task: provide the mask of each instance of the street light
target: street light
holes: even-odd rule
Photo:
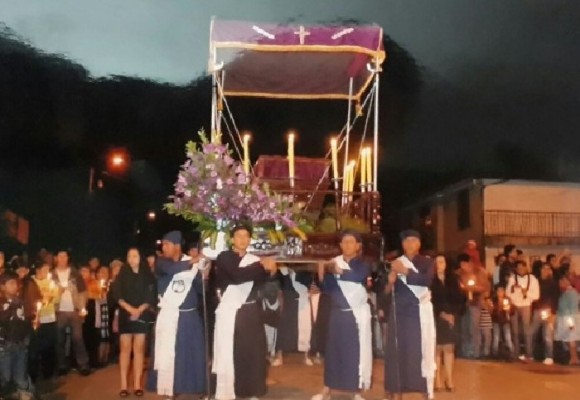
[[[125,172],[128,167],[129,161],[129,154],[125,149],[119,148],[117,149],[112,149],[107,155],[107,172],[112,173],[120,174]]]
[[[153,211],[149,211],[147,215],[148,220],[150,221],[154,221],[156,218],[156,213]]]
[[[96,176],[97,174],[102,176],[105,175],[112,178],[120,179],[120,176],[125,174],[130,166],[130,156],[126,149],[121,148],[117,148],[109,151],[106,156],[106,169],[102,170],[99,168],[91,167],[89,174],[89,193],[92,193],[94,189]],[[96,179],[96,185],[98,189],[102,189],[104,185],[102,179]]]

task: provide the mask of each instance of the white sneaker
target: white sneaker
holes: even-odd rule
[[[554,360],[551,358],[546,358],[543,362],[544,365],[552,365],[554,364]]]
[[[271,362],[271,366],[274,367],[282,366],[283,365],[283,361],[281,357],[275,357]]]
[[[304,364],[307,366],[314,366],[314,362],[308,357],[304,359]]]
[[[521,361],[526,361],[526,356],[522,354],[523,355],[521,355],[517,358]]]
[[[323,361],[320,355],[320,354],[317,354],[314,359],[313,361],[315,363],[313,364],[320,365],[324,362]]]

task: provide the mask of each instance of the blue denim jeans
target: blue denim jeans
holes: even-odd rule
[[[499,353],[499,349],[500,341],[503,333],[503,342],[507,349],[509,350],[510,354],[513,354],[513,344],[511,336],[511,326],[509,322],[503,324],[493,323],[493,341],[492,352],[496,357]]]
[[[27,370],[28,352],[28,347],[24,344],[6,344],[0,347],[0,386],[5,390],[11,381],[16,385],[18,390],[31,392],[32,389]]]

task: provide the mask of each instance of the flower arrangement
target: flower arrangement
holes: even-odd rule
[[[191,141],[186,144],[186,160],[179,171],[174,195],[170,196],[171,202],[165,205],[166,210],[171,214],[180,216],[196,225],[195,229],[201,232],[202,241],[209,239],[211,248],[215,248],[218,232],[225,232],[227,237],[232,227],[241,223],[250,223],[255,227],[260,227],[267,231],[271,241],[275,244],[285,241],[285,231],[290,231],[306,240],[305,234],[299,229],[294,219],[297,214],[290,197],[271,192],[267,185],[260,185],[252,180],[251,176],[245,174],[242,164],[234,159],[227,144],[223,144],[219,135],[215,135],[215,139],[210,141],[202,129],[198,133],[201,144]]]

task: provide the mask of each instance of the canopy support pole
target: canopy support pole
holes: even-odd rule
[[[214,142],[214,137],[216,130],[217,106],[217,85],[216,72],[217,74],[216,65],[216,50],[213,44],[212,38],[214,25],[215,17],[212,17],[210,24],[210,36],[209,49],[210,51],[208,63],[208,70],[211,74],[212,78],[212,86],[211,109],[211,120],[210,133],[211,141]]]
[[[378,147],[379,143],[378,139],[379,131],[379,70],[378,72],[379,67],[377,62],[377,70],[375,74],[375,89],[374,98],[375,102],[374,107],[374,129],[373,160],[373,191],[376,192],[378,191]]]
[[[347,168],[349,161],[349,146],[351,126],[352,110],[353,79],[351,76],[349,79],[349,94],[348,99],[347,122],[346,126],[345,149],[343,171],[343,192],[344,192],[342,201],[344,206],[347,202],[348,196],[346,196],[346,192],[350,189],[346,185],[346,181],[345,176]]]

